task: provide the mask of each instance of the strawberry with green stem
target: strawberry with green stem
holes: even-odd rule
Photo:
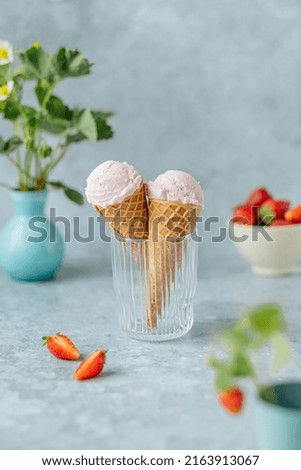
[[[43,344],[46,345],[50,353],[59,359],[68,360],[78,360],[80,356],[80,353],[78,349],[70,339],[69,337],[60,333],[56,333],[55,335],[51,336],[45,336],[42,338],[44,342]]]
[[[237,384],[239,380],[246,378],[251,378],[260,394],[262,387],[257,376],[252,355],[267,344],[271,345],[274,350],[274,359],[272,367],[273,372],[275,372],[284,366],[290,359],[291,354],[288,343],[284,335],[285,327],[285,322],[281,308],[275,304],[265,304],[254,308],[249,313],[244,316],[232,327],[226,329],[221,338],[222,353],[226,356],[221,358],[212,353],[209,359],[209,364],[215,371],[215,383],[219,396],[220,402],[226,409],[229,413],[237,413],[242,409],[243,403],[243,393]]]

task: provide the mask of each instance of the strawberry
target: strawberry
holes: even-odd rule
[[[107,350],[97,350],[89,355],[86,359],[83,360],[79,366],[74,374],[74,378],[78,380],[84,380],[93,378],[97,376],[101,373],[103,369],[105,364]]]
[[[267,200],[272,198],[272,197],[264,187],[259,187],[252,191],[247,200],[245,204],[252,207],[261,207],[262,204]]]
[[[233,215],[233,222],[240,224],[255,225],[257,221],[257,212],[256,207],[246,206],[247,205],[242,205],[234,208]]]
[[[290,225],[290,222],[286,220],[282,219],[276,219],[272,221],[269,226],[283,226]]]
[[[45,336],[42,338],[44,341],[44,345],[47,345],[48,350],[56,357],[60,359],[69,360],[78,360],[80,356],[80,352],[70,339],[66,336],[60,333],[55,334],[57,335],[51,336]]]
[[[241,411],[243,405],[244,397],[243,392],[237,387],[233,387],[233,388],[223,391],[219,393],[219,400],[221,404],[228,412],[233,414],[238,413]]]
[[[271,198],[267,200],[266,200],[262,206],[262,208],[267,208],[274,212],[275,214],[275,218],[278,219],[283,219],[284,217],[285,212],[289,209],[290,203],[290,201],[286,200],[276,200]]]
[[[301,205],[298,206],[291,210],[286,211],[284,216],[286,221],[293,224],[300,223],[301,223]]]

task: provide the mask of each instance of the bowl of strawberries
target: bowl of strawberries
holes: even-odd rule
[[[301,258],[301,205],[292,208],[290,200],[285,200],[275,199],[266,188],[260,187],[251,192],[246,201],[234,208],[229,230],[230,237],[236,247],[243,257],[251,266],[254,273],[259,275],[268,276],[278,276],[291,274],[296,271],[298,262]]]

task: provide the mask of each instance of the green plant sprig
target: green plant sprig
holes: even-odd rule
[[[263,304],[253,309],[244,316],[235,324],[225,330],[219,339],[218,343],[223,350],[225,358],[221,359],[214,354],[209,357],[208,363],[215,371],[215,384],[218,392],[225,391],[235,387],[238,380],[244,378],[250,378],[255,384],[260,394],[262,388],[257,375],[253,360],[254,353],[267,345],[273,348],[274,355],[272,367],[272,372],[276,372],[288,363],[291,358],[291,353],[289,344],[284,333],[286,328],[282,310],[277,304]]]
[[[39,43],[33,43],[32,47],[23,52],[18,49],[19,67],[15,68],[12,63],[0,65],[0,87],[6,87],[9,83],[14,85],[6,98],[0,101],[0,113],[3,119],[11,122],[13,127],[13,136],[6,140],[0,136],[0,154],[16,167],[18,182],[17,189],[21,191],[33,191],[44,190],[50,187],[64,190],[67,197],[78,204],[83,204],[83,198],[80,193],[61,182],[51,181],[51,174],[64,157],[70,145],[87,140],[94,142],[112,138],[114,132],[107,121],[114,113],[76,107],[72,108],[66,105],[61,98],[54,93],[56,86],[65,79],[82,77],[91,73],[92,63],[79,51],[61,47],[53,55],[43,49]],[[37,104],[36,108],[22,103],[24,84],[32,81]],[[55,145],[48,143],[47,138],[50,134],[56,141]],[[7,187],[7,183],[1,183],[2,187]]]

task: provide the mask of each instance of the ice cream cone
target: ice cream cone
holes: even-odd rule
[[[123,200],[122,202],[111,205],[104,208],[94,204],[93,207],[98,213],[102,215],[115,234],[125,238],[138,239],[148,239],[148,210],[144,186],[144,182],[141,182],[140,186],[134,193]]]
[[[183,247],[181,241],[186,236],[192,233],[195,229],[197,218],[201,211],[201,206],[174,201],[155,199],[149,198],[149,237],[150,241],[149,252],[150,292],[150,301],[149,328],[151,329],[157,326],[157,318],[161,313],[169,294],[171,284],[174,282],[177,268],[181,268],[182,258],[182,251]]]

